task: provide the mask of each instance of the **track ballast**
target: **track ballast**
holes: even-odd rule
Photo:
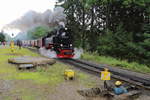
[[[104,68],[108,68],[112,74],[111,76],[112,78],[121,80],[126,82],[129,83],[136,85],[145,89],[150,90],[150,75],[148,75],[140,73],[135,72],[122,69],[121,69],[117,67],[113,67],[103,64],[98,64],[88,61],[76,59],[56,59],[64,63],[66,63],[74,66],[77,67],[81,68],[90,72],[93,74],[98,75],[100,75],[100,73]],[[30,50],[38,52],[38,50],[36,49],[27,48]]]
[[[111,73],[112,73],[111,77],[117,79],[124,81],[128,83],[130,83],[141,87],[145,89],[150,90],[150,75],[148,75],[140,73],[134,72],[127,70],[121,69],[117,67],[112,67],[102,64],[98,64],[91,62],[83,60],[71,59],[60,59],[60,61],[61,61],[68,64],[72,65],[76,67],[78,67],[91,72],[96,75],[100,75],[100,73],[104,68],[108,68]]]

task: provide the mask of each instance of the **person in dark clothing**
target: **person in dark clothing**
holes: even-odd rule
[[[18,45],[20,50],[22,46],[22,42],[19,40],[17,40],[17,47]]]

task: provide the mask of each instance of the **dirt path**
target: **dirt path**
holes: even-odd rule
[[[77,91],[78,89],[87,88],[82,85],[84,84],[80,84],[80,81],[66,81],[56,86],[52,87],[47,84],[42,84],[44,85],[38,84],[36,84],[31,81],[33,80],[0,80],[0,100],[90,100],[88,99],[83,97],[77,93]],[[96,99],[91,99],[94,100],[98,100]]]

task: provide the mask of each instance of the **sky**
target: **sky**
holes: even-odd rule
[[[16,19],[17,19],[22,16],[27,12],[30,10],[32,10],[38,12],[43,12],[48,9],[49,9],[53,10],[56,0],[0,0],[0,29],[1,31],[2,27]],[[20,31],[14,30],[7,30],[7,32],[11,32],[10,31],[15,33],[16,31],[16,33]]]

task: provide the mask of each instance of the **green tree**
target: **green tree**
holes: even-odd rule
[[[5,40],[5,36],[1,31],[0,36],[0,42],[4,42]]]
[[[141,63],[145,63],[145,65],[148,61],[149,53],[149,31],[148,33],[149,28],[145,28],[143,31],[143,27],[150,27],[146,24],[150,23],[150,0],[59,0],[64,2],[61,6],[65,8],[65,12],[67,16],[67,26],[70,28],[74,35],[75,43],[76,44],[90,51],[98,51],[99,54],[107,55],[123,59],[126,59],[130,61],[137,61]]]
[[[46,35],[47,35],[47,31],[48,32],[52,29],[50,29],[47,27],[37,26],[39,27],[37,27],[33,29],[28,31],[28,37],[31,39],[37,39]]]
[[[143,40],[143,41],[138,44],[140,45],[142,49],[144,49],[143,53],[142,51],[143,54],[142,59],[143,57],[142,61],[147,64],[150,64],[150,59],[149,61],[150,55],[150,24],[149,23],[145,25],[143,29],[144,29]]]

